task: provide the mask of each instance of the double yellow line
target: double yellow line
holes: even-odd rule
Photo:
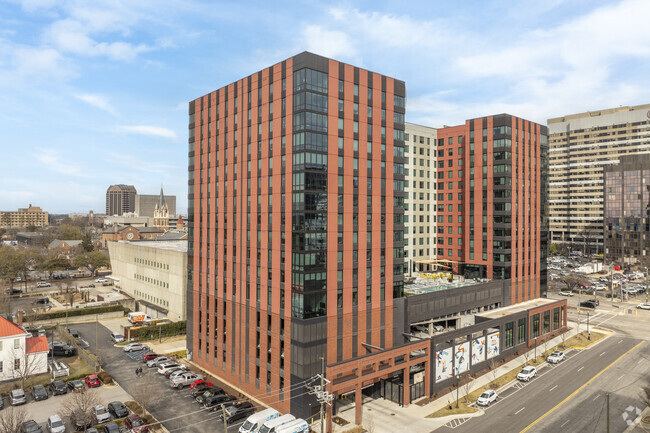
[[[562,401],[552,408],[529,425],[520,432],[521,433],[527,432],[529,430],[539,422],[554,411],[573,397],[579,392],[583,389],[607,370],[635,349],[644,343],[645,343],[645,339],[627,351],[585,383]]]

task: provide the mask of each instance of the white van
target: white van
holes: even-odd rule
[[[239,433],[251,433],[258,432],[264,423],[268,421],[279,417],[279,413],[276,409],[269,408],[249,416],[239,429]]]
[[[307,423],[304,419],[297,419],[290,422],[276,429],[275,433],[309,433],[309,427]]]
[[[275,433],[278,428],[283,425],[295,420],[296,419],[293,415],[289,414],[285,414],[277,418],[275,418],[264,423],[259,430],[259,433]]]

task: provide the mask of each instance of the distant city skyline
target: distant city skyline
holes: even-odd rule
[[[163,182],[166,194],[177,196],[177,214],[187,214],[187,141],[188,103],[199,96],[305,50],[405,80],[407,96],[405,121],[432,127],[456,125],[476,116],[508,112],[545,125],[548,117],[650,102],[650,29],[644,21],[650,14],[650,2],[639,0],[590,0],[535,2],[416,1],[398,6],[390,2],[271,3],[256,1],[246,3],[119,1],[8,0],[0,3],[0,148],[3,164],[0,173],[0,210],[15,210],[32,204],[52,213],[104,212],[106,186],[121,183],[135,185],[140,192],[155,194]]]

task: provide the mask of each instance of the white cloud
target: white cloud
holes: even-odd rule
[[[303,39],[307,50],[328,57],[350,57],[354,55],[356,51],[348,35],[342,31],[332,30],[328,30],[318,25],[307,25],[303,31]]]
[[[109,113],[116,116],[116,111],[112,105],[108,101],[105,97],[95,94],[80,94],[75,96],[76,98],[85,102],[93,106]]]
[[[179,172],[184,173],[186,169],[186,166],[177,166],[161,162],[142,159],[135,159],[130,155],[120,154],[112,152],[108,154],[108,158],[104,158],[105,163],[108,165],[118,166],[134,173],[143,173],[141,172],[164,174],[168,176],[172,173]]]
[[[137,126],[119,126],[119,129],[129,132],[147,135],[157,136],[172,139],[176,139],[177,135],[173,130],[167,128],[161,127],[142,125]]]
[[[43,169],[70,176],[81,177],[90,177],[89,172],[81,167],[76,165],[69,160],[66,160],[58,150],[36,147],[37,152],[32,155],[39,163],[43,165]]]

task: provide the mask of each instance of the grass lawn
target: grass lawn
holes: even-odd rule
[[[461,399],[459,402],[459,407],[460,408],[456,409],[455,401],[451,403],[443,408],[425,417],[429,418],[433,418],[442,417],[450,415],[455,415],[473,413],[478,411],[478,409],[473,408],[464,403],[465,397],[461,397]]]
[[[586,330],[566,340],[564,344],[565,347],[584,348],[588,347],[606,336],[606,334],[598,332],[591,332],[591,338],[589,341],[588,336]]]

